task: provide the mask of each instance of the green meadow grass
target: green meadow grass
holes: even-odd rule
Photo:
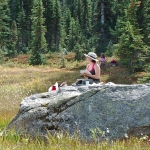
[[[86,65],[84,61],[79,62],[71,60],[71,56],[67,56],[69,61],[66,61],[66,68],[61,68],[59,63],[53,57],[49,60],[49,64],[45,65],[37,66],[30,66],[27,64],[16,62],[9,62],[0,66],[0,130],[2,131],[7,124],[14,118],[18,111],[20,106],[20,102],[26,97],[32,94],[46,92],[48,91],[48,88],[56,82],[61,83],[65,81],[70,85],[75,82],[77,78],[81,78],[80,73],[79,75],[79,70],[85,68],[85,64]],[[148,138],[144,139],[131,138],[126,140],[120,141],[115,141],[111,143],[107,142],[89,142],[81,140],[77,137],[72,138],[68,135],[59,134],[55,136],[48,135],[46,138],[47,143],[40,139],[30,139],[30,137],[26,135],[27,136],[18,135],[12,131],[8,133],[3,136],[0,136],[0,150],[150,150],[150,142]],[[101,71],[101,79],[104,83],[109,82],[119,83],[130,84],[136,83],[135,77],[129,76],[127,70],[119,67],[113,68],[108,67]]]
[[[3,150],[14,150],[12,149],[19,150],[150,150],[150,140],[149,142],[148,138],[138,139],[134,137],[133,139],[133,137],[129,139],[120,141],[119,140],[110,142],[88,142],[84,140],[79,139],[78,136],[73,137],[73,138],[69,136],[69,134],[64,135],[62,134],[61,133],[54,136],[50,135],[50,134],[45,137],[46,140],[39,139],[37,138],[33,140],[34,139],[31,139],[27,136],[22,136],[15,134],[12,130],[12,132],[0,138],[0,149]]]

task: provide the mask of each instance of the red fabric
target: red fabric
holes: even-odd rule
[[[110,62],[112,63],[116,63],[116,61],[114,59]]]
[[[56,86],[52,86],[52,90],[51,88],[52,92],[54,90],[56,90]]]
[[[89,66],[88,64],[88,69],[86,70],[90,71],[94,70],[94,65],[97,63],[93,63],[91,70],[89,70]]]

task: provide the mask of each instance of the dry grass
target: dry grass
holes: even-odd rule
[[[5,116],[10,119],[11,118],[15,115],[19,108],[19,105],[23,98],[32,94],[37,93],[46,92],[50,86],[54,84],[57,80],[58,83],[64,82],[62,81],[67,81],[68,84],[70,84],[74,81],[75,82],[78,77],[78,72],[76,71],[70,71],[66,69],[62,69],[48,68],[48,66],[42,66],[38,67],[16,68],[5,67],[1,67],[0,72],[0,118],[2,118]]]

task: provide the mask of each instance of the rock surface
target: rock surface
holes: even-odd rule
[[[140,85],[126,85],[106,84],[102,86],[88,86],[90,87],[82,86],[75,87],[71,86],[63,87],[57,93],[53,92],[49,92],[38,94],[33,95],[24,99],[21,103],[19,112],[13,120],[8,124],[7,128],[8,130],[14,128],[18,132],[24,132],[29,134],[32,136],[37,136],[46,135],[48,130],[52,133],[62,131],[68,131],[72,135],[77,131],[80,136],[86,139],[90,139],[94,137],[102,138],[107,139],[118,139],[126,137],[130,135],[130,134],[140,136],[138,135],[145,134],[150,135],[150,85],[146,84]]]

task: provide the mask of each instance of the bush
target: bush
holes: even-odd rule
[[[148,73],[148,74],[141,78],[138,78],[138,81],[136,82],[141,83],[150,83],[150,73]]]
[[[0,51],[0,63],[2,63],[4,59],[4,54],[1,48]]]

